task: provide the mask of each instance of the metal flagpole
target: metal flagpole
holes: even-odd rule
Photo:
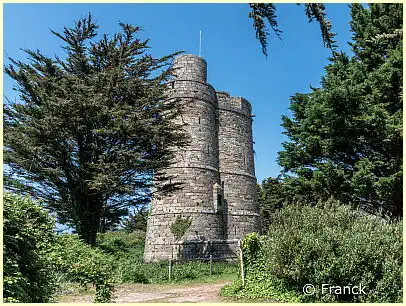
[[[201,57],[201,51],[202,37],[202,32],[200,29],[200,33],[199,46],[199,57]]]

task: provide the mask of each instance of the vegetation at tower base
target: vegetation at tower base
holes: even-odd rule
[[[370,212],[395,218],[401,218],[403,209],[402,190],[402,119],[403,115],[402,102],[403,63],[402,48],[402,29],[403,17],[401,4],[370,4],[368,9],[358,4],[352,4],[351,9],[352,16],[351,27],[353,34],[352,48],[354,57],[336,53],[330,64],[325,68],[326,72],[322,79],[321,88],[313,88],[311,93],[304,94],[298,93],[292,97],[290,108],[293,113],[293,118],[283,117],[283,126],[289,140],[283,143],[283,149],[279,154],[278,160],[284,171],[283,181],[286,198],[312,203],[319,199],[325,200],[331,197],[364,209]]]
[[[245,286],[243,287],[240,279],[236,280],[229,286],[222,289],[221,294],[227,296],[251,298],[259,297],[288,302],[402,302],[403,291],[402,274],[402,222],[388,223],[377,217],[371,216],[334,201],[328,201],[313,207],[307,206],[289,205],[273,214],[267,236],[259,236],[254,233],[247,236],[243,241],[243,255],[245,274]],[[322,292],[321,284],[329,284],[333,286],[353,286],[361,284],[364,288],[365,294],[349,294],[337,295],[328,291]],[[315,285],[315,295],[305,295],[302,288],[307,284]]]
[[[112,271],[114,282],[127,284],[136,283],[150,284],[185,283],[197,281],[200,282],[211,282],[220,279],[233,279],[237,274],[238,270],[237,265],[223,262],[213,262],[213,275],[210,275],[209,263],[197,261],[177,263],[172,265],[171,278],[169,281],[168,272],[168,261],[166,260],[147,264],[143,262],[143,257],[145,241],[145,232],[137,231],[132,233],[122,232],[99,233],[97,239],[97,247],[109,255],[110,259],[110,270]]]
[[[97,237],[96,246],[92,248],[101,260],[97,264],[107,268],[102,274],[108,272],[109,284],[131,284],[135,283],[150,284],[185,283],[196,281],[203,282],[209,282],[221,279],[232,279],[237,273],[237,266],[233,264],[217,262],[213,263],[213,274],[211,276],[208,263],[196,262],[180,263],[172,266],[172,270],[171,279],[168,278],[168,261],[164,261],[147,264],[143,263],[143,258],[145,239],[145,232],[139,231],[132,232],[118,231],[114,232],[98,233]],[[78,286],[74,285],[81,279],[69,278],[69,273],[61,272],[59,278],[63,281],[58,292],[60,296],[66,294],[65,287],[71,291]],[[67,243],[81,243],[78,239],[77,235],[65,235],[61,238]],[[79,247],[75,247],[76,251],[81,251]],[[86,246],[88,250],[91,247]]]
[[[173,120],[181,110],[176,99],[166,100],[165,83],[171,79],[172,70],[167,67],[175,54],[156,59],[147,53],[147,41],[141,41],[136,36],[140,29],[127,24],[120,24],[122,31],[109,38],[106,34],[96,41],[97,27],[90,15],[74,23],[74,28],[65,28],[63,33],[52,32],[65,43],[66,58],[48,58],[39,51],[25,50],[29,63],[8,59],[12,62],[4,70],[16,83],[15,89],[20,93],[20,102],[7,101],[4,110],[4,139],[5,185],[7,190],[41,199],[47,207],[56,213],[60,222],[72,225],[81,238],[88,244],[95,244],[97,231],[104,230],[118,221],[118,217],[127,212],[127,208],[150,201],[152,184],[157,191],[167,192],[176,188],[176,184],[167,184],[167,177],[161,176],[159,181],[152,182],[152,174],[168,166],[176,147],[186,144],[185,133]]]

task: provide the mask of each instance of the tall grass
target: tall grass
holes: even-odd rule
[[[163,261],[145,264],[143,261],[143,257],[145,238],[145,232],[136,231],[131,233],[121,232],[113,232],[98,234],[97,241],[97,247],[101,249],[110,256],[110,263],[113,270],[114,279],[116,283],[139,283],[152,284],[193,282],[197,281],[208,282],[218,279],[232,279],[238,272],[238,265],[224,262],[214,262],[212,268],[212,275],[210,275],[210,267],[208,262],[189,262],[177,263],[172,266],[171,277],[169,281],[168,261]]]

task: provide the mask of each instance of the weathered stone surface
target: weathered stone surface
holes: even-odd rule
[[[171,167],[164,171],[176,181],[183,183],[183,188],[169,195],[164,196],[157,194],[152,201],[151,213],[148,220],[144,258],[145,262],[173,259],[186,259],[212,256],[217,257],[233,257],[238,249],[238,241],[247,234],[258,230],[259,221],[253,148],[251,106],[249,102],[240,97],[232,97],[226,92],[216,92],[212,86],[206,83],[207,67],[205,60],[194,55],[181,55],[174,60],[176,79],[168,85],[170,98],[179,98],[185,107],[181,117],[176,118],[186,124],[185,129],[189,132],[191,141],[189,145],[178,152]],[[192,218],[192,223],[180,241],[176,241],[169,227],[179,216]]]

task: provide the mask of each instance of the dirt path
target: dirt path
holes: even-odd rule
[[[145,284],[117,285],[116,288],[114,302],[119,303],[144,302],[224,302],[225,300],[218,296],[219,290],[224,286],[231,283],[231,281],[219,281],[214,283],[196,284],[168,285],[151,285]],[[80,296],[66,295],[58,298],[57,301],[67,303],[91,303],[93,295],[82,295]]]

